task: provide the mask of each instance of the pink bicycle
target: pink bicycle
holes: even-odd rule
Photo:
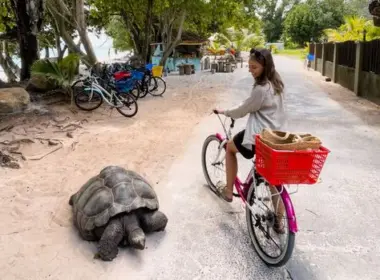
[[[298,192],[298,188],[290,194],[284,184],[314,184],[317,180],[329,151],[323,147],[318,151],[275,151],[260,141],[260,137],[256,135],[256,154],[253,160],[253,164],[244,183],[236,177],[234,185],[237,192],[233,195],[240,198],[246,210],[246,219],[250,238],[258,255],[267,265],[278,267],[286,264],[292,254],[295,243],[295,235],[298,229],[295,212],[289,195]],[[223,127],[225,134],[224,138],[220,133],[210,135],[205,139],[202,150],[202,165],[205,178],[211,190],[218,195],[216,184],[219,180],[225,180],[225,151],[227,142],[231,139],[235,120],[231,119],[231,123],[228,132],[221,118],[217,115]],[[216,152],[210,159],[210,166],[207,166],[208,152]],[[214,180],[212,175],[220,176]]]

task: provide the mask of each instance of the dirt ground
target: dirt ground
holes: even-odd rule
[[[190,76],[167,76],[167,90],[163,97],[147,97],[138,101],[139,109],[138,114],[132,118],[126,118],[106,105],[92,112],[79,111],[74,115],[63,106],[49,107],[50,112],[38,115],[32,113],[27,115],[6,118],[0,121],[0,129],[9,127],[0,132],[0,149],[11,151],[22,167],[18,169],[4,168],[0,167],[0,218],[2,222],[0,228],[0,268],[3,279],[42,279],[48,276],[41,266],[55,258],[62,257],[61,263],[56,261],[51,265],[64,264],[64,259],[73,259],[84,253],[76,248],[71,248],[78,253],[64,252],[63,246],[68,247],[72,226],[71,209],[68,203],[70,195],[79,189],[81,185],[107,165],[118,165],[135,171],[144,176],[154,185],[165,179],[166,173],[172,161],[179,156],[194,126],[206,114],[214,107],[217,94],[223,85],[218,82],[213,83],[208,77],[209,72]]]

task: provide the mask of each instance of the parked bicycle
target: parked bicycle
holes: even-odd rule
[[[92,75],[84,79],[81,79],[75,82],[72,86],[73,91],[75,96],[74,97],[75,104],[81,109],[87,111],[91,111],[96,109],[101,106],[104,100],[111,108],[116,108],[119,113],[126,117],[132,117],[136,115],[138,111],[138,105],[136,99],[130,91],[126,91],[122,92],[117,90],[116,86],[109,82],[102,86],[99,82],[100,78],[94,75]]]
[[[165,93],[166,89],[166,84],[165,80],[160,77],[153,74],[153,64],[148,64],[143,67],[137,68],[133,67],[127,63],[112,63],[107,68],[109,75],[113,75],[116,73],[132,73],[133,77],[137,77],[137,82],[140,93],[137,98],[141,98],[145,97],[148,93],[154,96],[161,96]]]
[[[318,151],[276,151],[270,148],[260,141],[260,136],[256,136],[256,154],[253,160],[253,164],[244,182],[237,177],[234,184],[237,193],[233,195],[240,198],[246,210],[246,219],[250,238],[259,257],[269,266],[281,266],[287,263],[292,254],[295,243],[295,235],[298,230],[295,211],[289,195],[298,191],[298,184],[315,184],[329,151],[323,147]],[[232,130],[236,121],[232,119],[228,130],[215,110],[224,130],[225,137],[218,133],[210,135],[205,139],[202,150],[202,165],[205,178],[211,190],[218,195],[216,183],[221,180],[225,180],[225,152],[227,143],[232,137]],[[289,194],[286,184],[297,184],[297,190]],[[213,151],[217,154],[212,156],[208,166],[207,153]],[[278,163],[269,162],[278,156]],[[221,178],[213,178],[214,175]]]

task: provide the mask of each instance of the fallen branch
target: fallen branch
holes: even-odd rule
[[[57,151],[62,148],[63,148],[62,142],[61,145],[52,150],[47,153],[41,155],[28,157],[25,157],[26,160],[40,160],[49,155]]]
[[[80,124],[72,123],[69,124],[61,128],[63,129],[63,130],[68,128],[72,126],[76,128],[83,128]]]
[[[23,139],[18,139],[10,141],[8,140],[4,141],[0,141],[0,144],[7,145],[12,145],[18,143],[34,143],[36,142],[29,138],[21,138]]]
[[[75,143],[74,141],[71,145],[72,152],[73,151],[74,151],[76,147],[77,143],[78,144],[77,140]]]
[[[89,122],[85,119],[80,121],[70,123],[66,125],[53,125],[61,129],[60,131],[53,131],[56,132],[71,132],[77,129],[78,128],[84,128],[81,125],[85,122]]]
[[[67,117],[62,120],[58,120],[56,117],[52,117],[52,120],[57,123],[63,123],[70,119],[71,118],[67,116]]]
[[[14,134],[22,136],[27,136],[27,133],[19,133],[15,131],[13,131]]]
[[[46,138],[36,137],[38,138],[34,138],[41,141],[49,141],[47,142],[52,141],[56,141],[61,143],[65,140],[61,139],[53,138]]]

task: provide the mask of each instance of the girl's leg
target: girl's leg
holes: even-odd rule
[[[276,187],[271,185],[270,188],[270,189],[272,196],[272,202],[273,204],[276,217],[274,229],[277,233],[284,233],[284,223],[283,219],[285,210],[284,204],[283,203],[281,198],[280,200],[280,195]]]
[[[233,141],[231,140],[227,143],[226,158],[226,168],[227,184],[226,189],[224,194],[227,199],[232,199],[233,195],[233,187],[235,179],[237,175],[238,167],[237,161],[236,154],[238,151]]]

